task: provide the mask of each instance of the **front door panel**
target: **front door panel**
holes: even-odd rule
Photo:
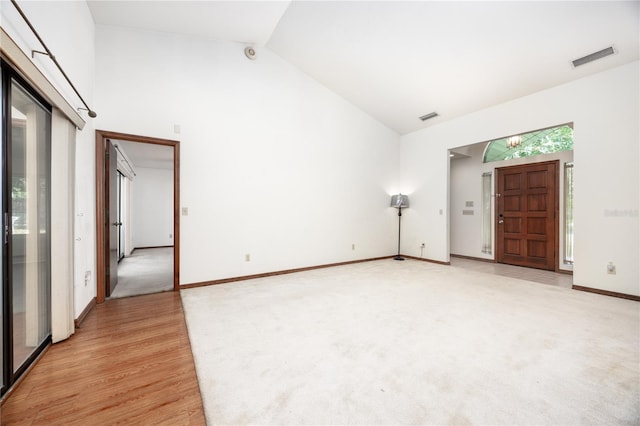
[[[496,228],[497,262],[550,270],[555,270],[556,254],[557,162],[547,162],[495,169],[497,178],[497,223]]]

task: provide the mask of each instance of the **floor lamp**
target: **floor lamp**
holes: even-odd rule
[[[403,195],[399,193],[399,194],[392,196],[391,201],[391,207],[394,207],[398,209],[398,251],[397,256],[394,257],[394,260],[402,261],[406,259],[400,256],[400,246],[401,228],[401,224],[402,208],[406,208],[409,207],[409,200],[407,195]]]

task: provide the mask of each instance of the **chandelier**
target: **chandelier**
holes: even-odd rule
[[[506,143],[507,147],[512,149],[518,147],[521,143],[521,136],[519,135],[508,137]]]

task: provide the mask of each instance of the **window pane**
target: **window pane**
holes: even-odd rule
[[[16,82],[12,80],[11,93],[11,130],[10,151],[11,161],[10,170],[11,186],[10,219],[11,241],[10,250],[13,323],[13,368],[15,372],[50,334],[50,170],[50,114]]]
[[[562,125],[564,126],[555,127],[517,135],[513,137],[494,140],[488,143],[483,160],[484,163],[553,153],[557,152],[573,150],[573,128],[569,125]]]
[[[482,253],[492,254],[492,226],[491,203],[491,182],[492,172],[488,172],[482,174]]]
[[[4,288],[4,282],[0,289],[0,330],[2,330],[2,338],[0,338],[0,389],[4,386],[5,369],[4,368],[5,363],[4,360],[4,323],[3,325],[4,317],[4,302],[3,298]],[[4,110],[5,101],[4,101],[6,94],[3,90],[4,86],[3,81],[2,69],[0,69],[0,99],[3,101],[0,107],[1,117],[5,117]],[[3,253],[4,245],[0,243],[0,271],[4,270],[2,262],[3,262]],[[0,171],[0,189],[4,187],[4,175]],[[4,119],[0,119],[0,135],[4,134],[3,128],[4,124]],[[4,154],[0,148],[0,164],[4,164]],[[1,280],[4,280],[4,274],[0,273]],[[4,190],[0,190],[0,194],[4,197]]]
[[[574,232],[573,227],[573,167],[573,163],[565,163],[564,170],[564,208],[565,212],[564,217],[564,264],[573,264],[574,259],[573,252]]]

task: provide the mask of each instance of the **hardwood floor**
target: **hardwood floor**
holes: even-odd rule
[[[20,385],[5,401],[0,412],[0,425],[98,424],[175,425],[205,425],[205,419],[180,297],[176,291],[156,294],[112,300],[96,306],[73,336],[68,340],[52,345]]]

